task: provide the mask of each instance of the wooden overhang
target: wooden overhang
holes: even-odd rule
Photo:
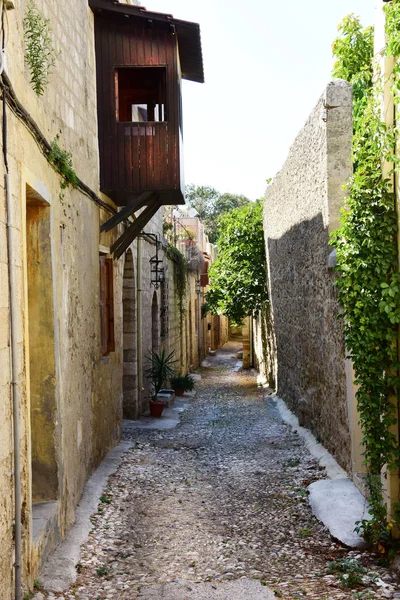
[[[89,7],[95,12],[101,11],[133,17],[146,20],[147,22],[152,21],[163,23],[167,23],[175,27],[175,32],[178,38],[179,56],[182,72],[182,78],[199,83],[204,83],[204,75],[201,42],[200,31],[200,26],[196,23],[175,19],[172,15],[168,14],[148,11],[145,7],[119,3],[114,0],[89,0]]]
[[[171,124],[159,122],[132,123],[116,122],[104,113],[106,102],[100,98],[98,103],[100,108],[99,119],[100,128],[105,123],[113,122],[114,132],[109,131],[107,137],[99,134],[100,152],[101,163],[105,145],[107,149],[107,155],[112,157],[111,168],[111,179],[101,168],[102,176],[101,188],[121,209],[117,214],[101,225],[100,232],[106,232],[123,222],[127,225],[125,230],[111,247],[111,252],[116,260],[121,256],[163,204],[179,204],[184,203],[182,175],[179,171],[181,144],[179,140],[179,125],[180,103],[177,99],[170,106]],[[179,55],[180,71],[182,78],[203,84],[204,79],[200,32],[200,26],[196,23],[174,19],[172,15],[147,11],[144,7],[122,4],[113,0],[89,0],[89,6],[98,18],[99,36],[108,15],[111,29],[115,26],[120,29],[123,17],[127,18],[128,31],[136,32],[138,22],[145,31],[150,26],[171,32],[177,42],[175,46]],[[104,69],[115,64],[122,64],[119,60],[109,60],[104,64],[104,58],[109,50],[100,53],[103,62],[97,65],[98,84],[104,85]],[[159,163],[163,165],[153,178],[151,169],[140,167],[150,160],[149,165],[154,166],[154,161],[164,144],[168,155]],[[134,153],[132,147],[127,142],[131,138],[141,144],[141,161],[137,158],[132,160]],[[135,66],[138,63],[128,61],[124,64]],[[177,72],[174,66],[170,71],[170,76]],[[125,170],[122,187],[120,174]],[[174,94],[178,93],[179,87],[174,86]],[[140,214],[136,218],[133,214],[140,210]],[[165,49],[164,53],[167,57],[170,50]],[[151,127],[152,135],[146,133]],[[158,140],[157,145],[153,145],[153,140]]]

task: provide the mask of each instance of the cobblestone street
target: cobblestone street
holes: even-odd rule
[[[234,581],[248,585],[247,598],[269,597],[288,598],[312,598],[320,600],[351,598],[399,597],[397,587],[388,571],[377,564],[377,558],[367,553],[350,552],[333,541],[324,526],[313,517],[307,501],[307,485],[324,476],[324,470],[309,453],[300,437],[282,421],[274,402],[256,383],[256,372],[240,371],[235,356],[239,344],[231,341],[213,357],[209,357],[199,372],[202,378],[196,384],[196,395],[189,399],[178,426],[172,430],[126,431],[124,437],[133,443],[99,501],[98,511],[92,518],[93,528],[88,541],[82,549],[77,581],[67,592],[43,597],[74,598],[96,600],[130,600],[138,598],[243,598],[234,592]],[[336,575],[327,573],[327,563],[344,557],[358,558],[361,564],[373,571],[376,582],[368,584],[369,575],[363,580],[366,585],[350,590],[339,582]],[[216,595],[190,595],[207,581]],[[226,583],[226,596],[218,596],[222,581]],[[257,596],[254,585],[265,595]]]

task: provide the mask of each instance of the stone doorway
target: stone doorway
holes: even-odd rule
[[[53,283],[52,272],[50,205],[27,184],[26,189],[26,272],[27,294],[27,318],[29,337],[27,352],[29,364],[29,394],[31,438],[32,500],[33,504],[58,500],[59,492],[58,469],[58,418],[56,392],[54,333]]]
[[[123,278],[123,414],[124,418],[134,420],[138,418],[139,414],[137,382],[137,342],[136,337],[137,333],[136,320],[135,274],[132,251],[128,249],[125,259]]]

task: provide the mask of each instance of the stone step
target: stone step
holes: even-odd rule
[[[32,504],[32,522],[33,562],[34,576],[38,577],[45,562],[50,553],[56,548],[60,540],[60,536],[58,526],[58,501],[52,501],[50,502],[41,502]]]

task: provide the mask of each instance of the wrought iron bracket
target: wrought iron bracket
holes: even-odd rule
[[[151,276],[151,284],[154,285],[155,289],[158,289],[165,280],[164,266],[162,266],[163,260],[159,256],[159,250],[162,246],[158,234],[148,233],[143,231],[138,235],[143,238],[148,238],[152,239],[155,243],[156,249],[156,254],[150,258]]]

